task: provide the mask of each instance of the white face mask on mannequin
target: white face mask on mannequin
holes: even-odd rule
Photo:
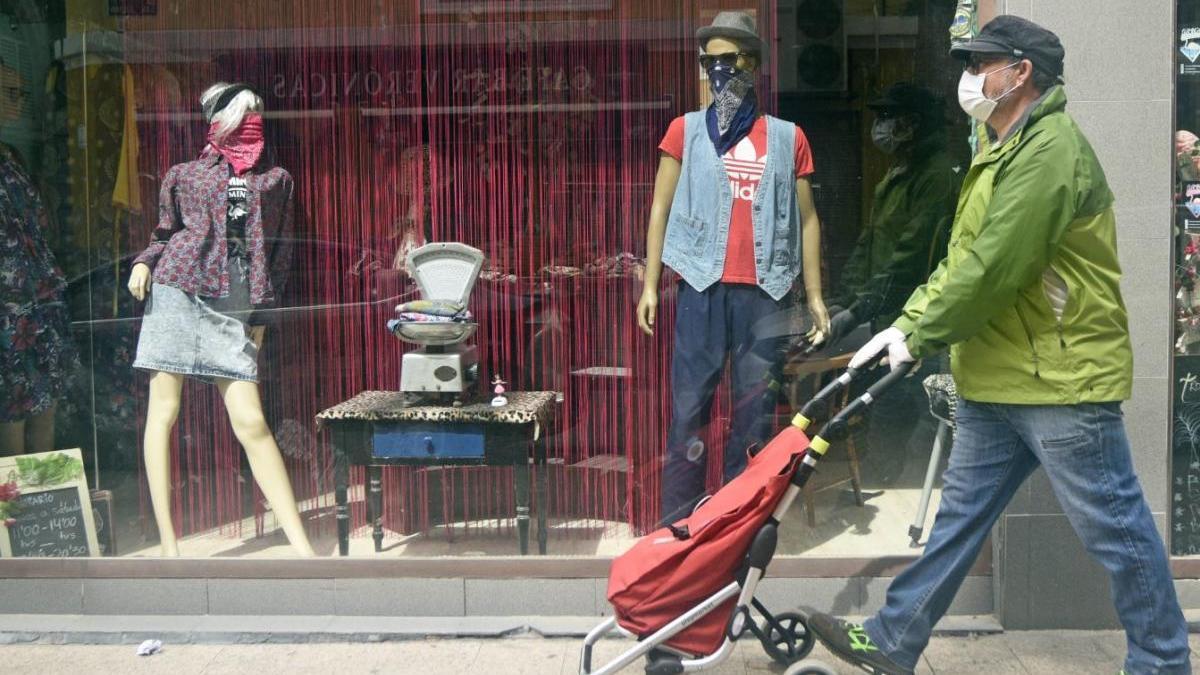
[[[964,70],[960,79],[958,94],[960,106],[971,117],[981,122],[987,122],[1001,100],[1015,90],[1020,85],[1015,85],[992,100],[984,94],[984,85],[988,75],[1006,70],[1018,66],[1022,62],[1018,61],[1001,68],[985,73],[973,74],[968,70]]]

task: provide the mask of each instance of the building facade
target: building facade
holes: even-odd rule
[[[799,287],[762,324],[781,347],[760,389],[720,384],[686,448],[713,491],[748,391],[761,425],[777,431],[886,314],[904,284],[889,266],[904,211],[932,223],[919,244],[926,265],[939,259],[954,204],[896,199],[891,191],[934,153],[956,174],[970,162],[967,125],[954,97],[961,68],[947,54],[957,3],[947,0],[697,0],[688,2],[375,0],[276,3],[64,0],[7,3],[8,29],[0,28],[0,129],[11,209],[8,254],[25,276],[8,275],[3,332],[8,369],[1,491],[0,612],[8,614],[487,616],[604,615],[608,562],[658,523],[672,408],[678,278],[664,278],[654,336],[639,331],[636,308],[645,286],[647,224],[672,121],[710,100],[693,33],[725,9],[753,12],[766,48],[755,81],[761,110],[797,125],[822,230],[821,263],[825,305],[857,311],[855,326],[837,345],[802,355],[812,318]],[[1200,7],[1189,1],[981,0],[977,22],[1001,13],[1020,14],[1057,32],[1065,45],[1068,108],[1096,149],[1117,199],[1120,253],[1135,356],[1135,395],[1124,407],[1138,474],[1166,539],[1184,609],[1200,608],[1200,476],[1191,421],[1191,214],[1194,142],[1176,132],[1199,130],[1191,65],[1200,55]],[[146,305],[127,290],[143,252],[201,221],[213,225],[203,246],[230,247],[226,182],[178,184],[179,167],[215,161],[202,94],[217,83],[249,84],[262,104],[265,149],[252,170],[248,265],[260,254],[277,295],[242,323],[266,328],[252,360],[270,442],[237,431],[254,402],[196,377],[183,378],[174,398],[150,387],[160,369],[133,366],[146,344]],[[763,593],[772,602],[863,614],[880,605],[889,580],[915,555],[936,507],[938,465],[927,471],[943,424],[920,381],[946,367],[926,362],[919,376],[835,446],[815,488],[790,514]],[[411,252],[442,241],[466,244],[483,254],[477,276],[463,282],[474,328],[461,407],[433,400],[443,410],[487,409],[498,377],[510,407],[546,391],[530,411],[468,423],[423,420],[416,451],[349,431],[333,411],[364,391],[395,392],[405,386],[406,354],[438,352],[397,338],[388,327],[401,303],[431,298],[409,263]],[[1010,505],[951,609],[952,615],[993,616],[1007,629],[1115,627],[1103,571],[1087,557],[1040,471]],[[768,158],[752,141],[725,155],[732,191],[753,198]],[[871,143],[878,120],[904,117],[916,128],[901,152]],[[874,105],[900,81],[922,88],[931,103],[922,111]],[[493,427],[513,422],[531,452],[496,454]],[[201,349],[193,329],[179,323],[165,350]],[[289,176],[280,197],[260,177],[280,168]],[[185,286],[158,261],[155,285]]]

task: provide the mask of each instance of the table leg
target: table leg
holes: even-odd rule
[[[349,550],[350,515],[349,511],[348,496],[349,471],[348,460],[343,449],[344,445],[344,438],[339,435],[335,437],[334,456],[334,471],[338,548],[340,556],[348,556]]]
[[[530,482],[531,464],[526,456],[522,462],[514,466],[515,472],[516,514],[520,554],[525,556],[528,552],[530,509]]]
[[[382,467],[377,465],[370,465],[367,470],[369,479],[368,512],[368,520],[373,528],[374,551],[378,553],[382,551],[383,532],[382,521]]]
[[[538,528],[537,537],[539,554],[543,555],[547,554],[547,542],[548,538],[547,525],[548,497],[548,467],[545,444],[541,439],[535,442],[535,461],[534,468],[537,472],[536,494],[538,505]]]

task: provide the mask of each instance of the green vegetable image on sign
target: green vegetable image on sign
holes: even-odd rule
[[[77,479],[83,474],[84,466],[80,459],[71,457],[61,453],[53,453],[43,457],[32,456],[16,458],[19,479],[22,484],[33,487],[41,487],[61,484]]]

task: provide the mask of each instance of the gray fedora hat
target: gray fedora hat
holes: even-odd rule
[[[761,58],[765,58],[765,49],[762,41],[758,34],[755,19],[747,13],[742,11],[722,11],[716,15],[711,25],[697,29],[696,36],[702,47],[712,38],[725,38],[733,40],[744,46],[750,52],[758,54]]]

